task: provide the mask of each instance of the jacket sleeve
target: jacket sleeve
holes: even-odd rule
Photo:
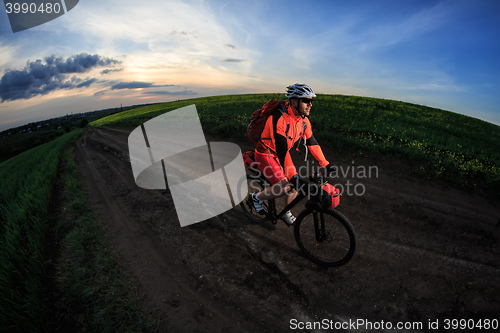
[[[305,132],[306,138],[306,144],[308,147],[311,153],[321,166],[327,166],[329,163],[326,159],[323,153],[321,148],[313,135],[310,123],[307,118],[306,124],[306,128]]]
[[[306,143],[311,153],[314,157],[318,161],[321,166],[327,166],[329,163],[326,159],[323,153],[321,148],[318,143],[310,145],[309,142],[309,140],[307,140]]]

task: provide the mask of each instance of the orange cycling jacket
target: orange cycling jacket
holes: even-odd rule
[[[295,116],[288,102],[285,104],[287,113],[279,107],[267,120],[261,136],[261,140],[257,145],[256,150],[261,153],[266,153],[277,156],[282,167],[285,171],[288,170],[288,166],[292,163],[289,151],[297,141],[302,140],[301,144],[305,141],[308,148],[314,157],[318,161],[321,166],[327,166],[329,163],[325,158],[321,148],[313,135],[311,125],[307,117]]]

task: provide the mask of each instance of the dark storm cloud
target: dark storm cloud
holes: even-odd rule
[[[96,67],[112,66],[118,64],[119,61],[109,58],[81,53],[81,54],[65,58],[53,56],[47,57],[43,60],[39,60],[30,63],[30,60],[22,70],[7,70],[0,80],[0,96],[1,102],[22,99],[28,99],[40,95],[44,95],[50,92],[61,89],[71,89],[84,87],[88,87],[98,79],[93,78],[83,81],[73,76],[69,78],[70,74],[85,73]]]
[[[51,56],[46,58],[47,65],[56,67],[59,73],[82,73],[87,71],[95,67],[102,67],[112,65],[119,63],[119,61],[109,58],[105,58],[98,55],[91,55],[84,53],[78,55],[72,56],[65,60],[60,57]]]

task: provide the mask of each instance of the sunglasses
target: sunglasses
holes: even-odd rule
[[[302,98],[300,99],[302,103],[307,104],[312,104],[312,99],[308,98]]]

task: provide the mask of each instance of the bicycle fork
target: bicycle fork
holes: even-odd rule
[[[323,242],[327,240],[328,234],[326,230],[325,229],[325,224],[324,213],[320,211],[314,211],[313,214],[314,225],[315,231],[316,241],[321,242]]]

